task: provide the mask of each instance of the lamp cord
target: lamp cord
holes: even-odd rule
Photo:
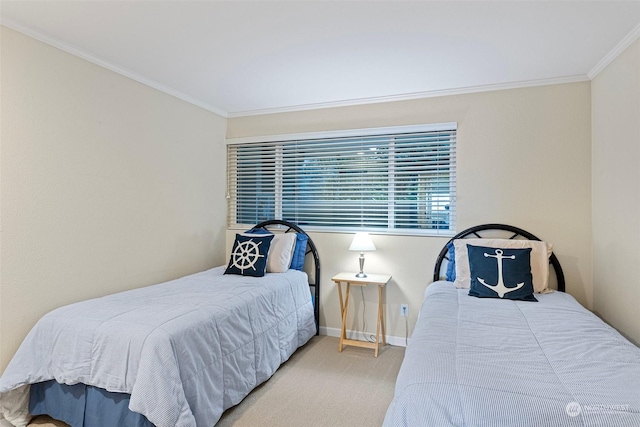
[[[373,343],[375,342],[376,338],[374,335],[371,334],[370,333],[368,337],[365,331],[366,331],[366,322],[365,318],[366,308],[366,301],[364,295],[363,286],[360,286],[363,305],[362,324],[363,324],[362,333],[363,336],[366,341]]]
[[[405,316],[405,347],[408,346],[408,316]]]
[[[366,330],[366,301],[364,297],[364,291],[362,286],[360,287],[363,305],[362,320],[362,335],[366,341],[373,343],[375,342],[376,336],[372,334],[367,335]],[[405,316],[405,347],[408,346],[408,316]]]

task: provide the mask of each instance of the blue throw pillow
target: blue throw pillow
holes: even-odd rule
[[[448,252],[448,258],[449,258],[447,267],[446,272],[446,281],[454,282],[456,278],[455,267],[455,247],[453,241],[451,241],[447,244]]]
[[[530,263],[531,248],[521,249],[504,249],[467,245],[471,278],[469,295],[479,297],[508,299],[530,301],[537,301],[533,294],[534,292]]]
[[[261,236],[244,236],[240,234],[236,235],[228,266],[224,274],[235,274],[239,275],[261,277],[265,275],[267,262],[267,257],[271,242],[274,237],[272,234]]]
[[[274,234],[264,228],[253,228],[244,232],[244,233],[249,234],[258,234],[265,235]]]
[[[301,271],[303,270],[307,244],[308,238],[307,234],[300,233],[296,233],[296,242],[293,254],[290,268]]]

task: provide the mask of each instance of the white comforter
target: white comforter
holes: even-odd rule
[[[428,286],[419,319],[407,349],[396,384],[395,395],[386,415],[384,427],[443,426],[525,426],[640,427],[640,350],[582,306],[571,296],[562,292],[535,295],[539,302],[514,301],[471,297],[466,289],[456,289],[451,282],[438,282]]]
[[[53,379],[64,384],[84,383],[111,391],[131,394],[130,409],[144,415],[157,426],[214,426],[224,410],[238,403],[256,386],[268,379],[291,354],[315,334],[313,311],[306,274],[292,269],[288,273],[268,274],[263,278],[223,275],[224,267],[220,267],[161,284],[120,293],[59,308],[44,316],[30,332],[0,379],[0,394],[24,385]],[[19,422],[8,412],[6,417],[19,426]],[[11,408],[14,415],[19,408]]]

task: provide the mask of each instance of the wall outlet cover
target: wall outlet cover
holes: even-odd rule
[[[400,307],[400,313],[401,317],[405,317],[408,316],[409,311],[408,304],[401,304]]]

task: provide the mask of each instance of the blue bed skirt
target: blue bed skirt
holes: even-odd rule
[[[103,389],[83,384],[67,385],[52,380],[31,385],[30,392],[29,411],[32,416],[41,415],[48,415],[53,418],[66,423],[73,427],[154,427],[142,414],[133,412],[128,409],[129,395],[125,393],[119,393],[109,392]]]

